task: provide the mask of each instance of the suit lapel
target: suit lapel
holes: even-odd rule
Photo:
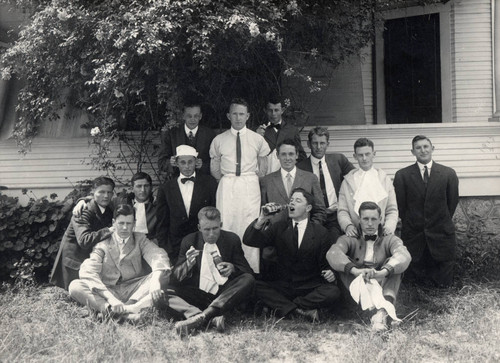
[[[427,188],[426,193],[430,195],[434,186],[439,184],[439,181],[441,177],[441,172],[440,165],[435,162],[433,162],[432,169],[431,167]]]
[[[196,256],[197,261],[196,266],[198,270],[199,271],[200,271],[204,246],[204,241],[201,232],[198,232],[196,236],[196,240],[194,244],[195,249],[201,251],[197,257]]]
[[[426,188],[422,177],[420,173],[420,170],[417,163],[416,162],[411,170],[412,179],[414,183],[415,187],[416,190],[421,194],[425,196],[426,192]]]
[[[292,190],[296,188],[302,187],[302,183],[304,180],[304,172],[301,170],[297,168],[296,167],[296,172],[294,180],[292,186]]]
[[[194,183],[193,190],[190,207],[190,213],[196,209],[194,207],[196,202],[200,199],[200,195],[202,191],[203,187],[201,182],[199,179],[199,173],[197,173],[195,182]]]
[[[117,268],[119,268],[120,262],[120,251],[116,241],[114,235],[109,238],[109,239],[107,243],[108,251],[112,261],[114,262]]]
[[[171,195],[173,204],[175,205],[183,211],[184,215],[188,217],[186,211],[186,210],[181,192],[176,178],[172,180],[172,184],[170,189],[171,191]],[[193,191],[193,196],[194,194],[194,189]]]
[[[299,252],[309,248],[314,242],[314,236],[312,222],[309,220],[307,224],[306,230],[305,230],[302,241],[300,245]]]
[[[313,171],[311,157],[310,157],[305,160],[307,161],[303,163],[304,168],[302,169],[304,170],[312,173]]]
[[[294,255],[298,252],[298,247],[294,242],[293,233],[293,227],[294,223],[293,220],[289,219],[288,227],[287,228],[283,233],[283,235],[285,242]]]
[[[287,201],[288,203],[289,197],[285,188],[281,175],[281,169],[274,173],[273,178],[273,184],[274,182],[276,188],[285,201]]]
[[[184,129],[184,124],[182,124],[176,129],[175,136],[176,140],[175,141],[175,145],[181,145],[186,144],[186,137]],[[177,150],[174,150],[174,154],[175,156],[175,151]]]

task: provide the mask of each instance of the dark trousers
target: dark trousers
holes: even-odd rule
[[[290,283],[283,281],[256,281],[255,288],[256,297],[272,309],[276,309],[279,314],[284,316],[297,308],[308,310],[331,306],[340,296],[340,291],[335,283],[327,283],[321,284],[313,288],[305,288],[295,287]]]
[[[255,284],[255,279],[250,273],[244,273],[228,281],[223,285],[219,287],[218,293],[214,295],[201,290],[196,286],[178,285],[175,289],[177,295],[185,300],[189,303],[203,310],[210,306],[211,307],[219,309],[221,313],[225,312],[232,309],[235,306],[251,297]]]
[[[434,259],[430,253],[428,246],[426,245],[421,257],[418,261],[412,260],[405,276],[410,280],[414,280],[418,283],[426,280],[430,280],[439,287],[449,287],[453,282],[455,260],[443,261],[438,261]]]

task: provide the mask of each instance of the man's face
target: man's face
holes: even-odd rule
[[[194,173],[196,164],[196,158],[193,156],[189,156],[183,155],[185,156],[181,156],[177,157],[177,165],[179,169],[181,174],[187,177],[189,177]]]
[[[380,216],[377,210],[362,210],[360,217],[360,224],[363,234],[369,235],[373,235],[377,233],[379,224],[380,224],[381,220]]]
[[[313,134],[311,140],[309,141],[308,139],[308,145],[311,150],[311,154],[316,158],[318,159],[322,159],[325,154],[327,149],[329,145],[329,143],[326,136],[325,135],[321,136],[319,136],[315,134]]]
[[[357,160],[359,165],[362,170],[367,171],[373,166],[373,160],[376,154],[376,152],[369,146],[361,146],[363,147],[358,147],[353,155],[356,160]]]
[[[107,207],[111,201],[114,192],[113,191],[113,187],[110,185],[100,185],[94,189],[94,199],[96,203],[102,207]]]
[[[199,219],[198,229],[202,234],[203,238],[206,243],[212,244],[216,243],[219,238],[221,230],[222,225],[221,221],[217,219],[215,220],[210,220],[206,218]]]
[[[281,121],[282,115],[284,111],[281,105],[281,103],[274,104],[272,103],[268,103],[265,110],[268,118],[271,123],[273,124],[277,124]]]
[[[229,111],[227,114],[227,118],[231,121],[231,126],[236,130],[240,130],[244,128],[248,119],[250,114],[249,115],[248,110],[246,106],[237,104],[231,104]]]
[[[184,110],[183,117],[182,117],[184,121],[186,126],[191,130],[197,127],[202,117],[202,115],[201,110],[199,106],[194,106],[192,107],[185,107]]]
[[[424,139],[423,140],[419,140],[414,143],[413,145],[413,149],[411,150],[412,154],[416,157],[417,161],[423,164],[425,164],[429,163],[432,159],[432,154],[434,150],[434,147],[428,140]]]
[[[135,199],[139,202],[145,202],[149,200],[151,196],[152,189],[152,185],[145,179],[139,179],[134,181],[133,188],[133,192],[135,196]]]
[[[304,219],[308,217],[308,214],[313,207],[308,203],[306,199],[301,192],[294,192],[290,198],[289,209],[289,217],[299,221]]]
[[[135,224],[134,216],[132,215],[123,216],[125,215],[120,215],[115,219],[113,221],[113,225],[115,228],[120,238],[126,239],[126,238],[130,237],[133,231]]]
[[[291,171],[295,166],[298,156],[295,147],[291,145],[281,145],[279,149],[279,153],[277,150],[277,156],[280,162],[282,168],[286,171]]]

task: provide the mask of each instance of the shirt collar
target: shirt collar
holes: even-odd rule
[[[100,205],[96,203],[96,204],[98,207],[102,215],[103,213],[104,215],[104,213],[106,209],[107,208],[103,207]]]
[[[192,132],[195,137],[198,130],[198,126],[197,126],[193,129],[189,129],[184,123],[184,128],[186,135],[189,135],[189,132]]]
[[[311,154],[311,160],[315,165],[319,164],[320,160],[324,165],[325,163],[325,155],[320,159],[319,159],[315,157]]]
[[[296,167],[294,167],[290,172],[286,171],[282,168],[280,168],[282,178],[286,178],[287,174],[290,173],[293,180],[295,178],[296,172]]]
[[[425,164],[423,164],[417,161],[417,163],[419,167],[420,170],[423,170],[426,165],[428,169],[431,169],[433,164],[433,160],[432,159],[429,163]]]
[[[230,128],[230,132],[234,135],[236,136],[239,131],[240,135],[244,135],[246,133],[247,129],[247,127],[245,126],[240,130],[236,130],[232,127]]]
[[[128,236],[130,237],[124,239],[119,236],[118,234],[119,233],[115,231],[114,234],[114,238],[118,243],[120,245],[125,245],[127,243],[131,236]],[[125,242],[122,242],[123,241]]]
[[[304,218],[304,219],[298,222],[294,221],[296,220],[291,220],[293,221],[293,225],[294,227],[296,222],[297,224],[297,228],[301,229],[305,229],[307,226],[308,222],[308,218]]]

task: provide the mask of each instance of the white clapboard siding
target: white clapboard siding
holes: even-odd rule
[[[466,1],[454,1],[451,6],[451,30],[452,52],[452,86],[453,122],[484,122],[493,114],[493,82],[492,55],[492,34],[491,27],[492,17],[491,0],[468,0]]]
[[[341,152],[356,166],[356,162],[353,156],[353,146],[356,139],[362,137],[367,137],[374,142],[377,154],[375,159],[376,167],[381,168],[393,178],[396,171],[415,162],[415,159],[411,153],[411,139],[418,134],[424,134],[431,139],[435,147],[434,160],[455,169],[460,180],[460,196],[471,196],[500,195],[500,123],[484,123],[443,124],[387,125],[345,126],[329,126],[330,138],[329,152]],[[307,142],[307,137],[310,127],[302,129],[301,137],[305,146]]]

